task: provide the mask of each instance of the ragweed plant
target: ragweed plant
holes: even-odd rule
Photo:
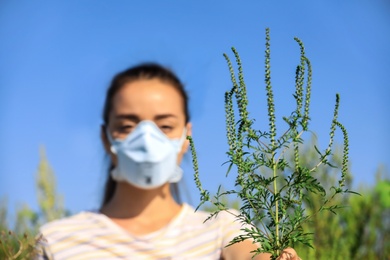
[[[242,224],[243,235],[239,235],[231,241],[230,245],[249,239],[262,246],[254,252],[254,256],[260,253],[267,252],[272,254],[272,259],[276,259],[286,247],[293,247],[295,243],[301,243],[310,247],[310,234],[303,231],[302,224],[310,220],[313,215],[324,210],[335,211],[340,205],[332,204],[332,199],[337,195],[343,193],[352,193],[345,187],[345,180],[348,164],[348,137],[346,129],[338,120],[338,114],[340,98],[337,93],[333,117],[330,127],[328,147],[323,151],[315,147],[318,154],[318,161],[313,168],[307,167],[300,163],[300,153],[301,145],[304,141],[302,135],[309,130],[312,74],[311,64],[305,53],[304,45],[300,39],[294,38],[300,48],[300,61],[295,74],[295,91],[293,95],[297,108],[288,116],[282,118],[286,124],[282,135],[277,136],[274,95],[271,83],[270,52],[270,40],[269,29],[266,29],[265,70],[265,85],[267,101],[269,129],[265,131],[257,130],[253,127],[254,119],[249,118],[247,93],[240,56],[235,48],[231,48],[236,60],[238,73],[237,77],[228,54],[224,54],[231,75],[232,87],[225,95],[226,130],[229,149],[227,153],[229,166],[228,174],[234,165],[237,170],[237,175],[235,181],[236,190],[223,191],[218,189],[217,194],[211,197],[208,191],[203,189],[199,177],[198,164],[193,140],[189,137],[192,153],[195,183],[200,191],[201,201],[199,206],[206,202],[210,202],[217,208],[207,219],[214,217],[221,211],[227,211],[234,215]],[[340,177],[338,185],[327,191],[316,177],[316,170],[321,166],[335,167],[329,161],[332,151],[336,128],[340,128],[344,137],[343,157]],[[322,201],[317,211],[307,214],[303,205],[303,200],[309,200],[309,193],[319,194]],[[234,194],[243,202],[238,214],[229,211],[222,198]],[[288,158],[292,152],[293,156],[293,161]],[[235,118],[236,113],[240,118]]]

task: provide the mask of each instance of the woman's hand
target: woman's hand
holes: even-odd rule
[[[296,252],[293,248],[285,248],[287,249],[283,250],[282,254],[276,259],[280,260],[301,260],[298,256]]]
[[[227,260],[269,260],[271,259],[271,254],[267,253],[262,253],[258,255],[254,258],[252,258],[253,254],[249,252],[256,250],[258,247],[254,244],[248,240],[246,240],[239,243],[234,244],[228,247],[223,249],[222,259]],[[280,260],[301,260],[293,248],[285,248],[282,253],[277,259]]]

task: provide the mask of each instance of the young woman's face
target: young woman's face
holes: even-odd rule
[[[123,139],[132,132],[139,122],[145,120],[149,120],[154,122],[168,138],[174,139],[182,137],[185,125],[187,129],[187,135],[191,134],[191,126],[189,122],[186,126],[183,99],[177,90],[173,86],[158,79],[140,79],[126,84],[114,95],[111,110],[109,116],[109,120],[108,129],[114,139]],[[180,163],[182,157],[188,146],[188,140],[183,145],[182,149],[178,157],[178,163]],[[110,152],[109,145],[105,139],[106,151]],[[116,160],[115,156],[111,154],[114,164],[116,164]]]

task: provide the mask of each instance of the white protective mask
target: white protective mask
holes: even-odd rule
[[[181,139],[169,139],[159,128],[153,121],[144,120],[140,122],[133,131],[124,140],[114,140],[108,132],[107,133],[111,146],[111,150],[117,157],[117,166],[111,172],[112,178],[117,181],[125,181],[139,188],[146,189],[152,189],[163,185],[168,182],[173,183],[178,182],[182,178],[183,172],[181,168],[177,165],[177,157],[186,138],[186,129],[184,129]]]

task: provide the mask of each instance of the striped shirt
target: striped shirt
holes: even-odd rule
[[[44,240],[40,244],[41,252],[38,259],[138,259],[142,260],[159,259],[220,259],[223,248],[236,236],[240,234],[240,223],[236,221],[233,215],[227,212],[220,212],[217,218],[204,222],[210,213],[200,211],[194,212],[193,208],[187,204],[183,204],[181,211],[168,225],[161,229],[147,235],[137,236],[130,234],[104,215],[96,212],[82,212],[74,216],[46,224],[40,230]]]

